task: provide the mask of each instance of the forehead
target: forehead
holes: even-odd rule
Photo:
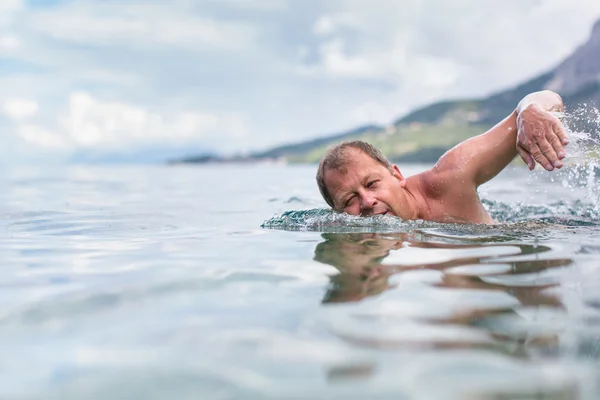
[[[344,156],[345,162],[344,167],[339,170],[333,169],[326,169],[324,176],[326,185],[331,195],[335,197],[336,193],[342,190],[345,190],[355,184],[361,183],[361,180],[371,173],[385,171],[387,168],[360,150],[356,149],[347,149]]]
[[[348,170],[352,172],[357,172],[369,168],[376,168],[381,167],[385,168],[382,164],[361,150],[354,148],[347,148],[343,150],[343,154],[341,158],[343,159],[342,168],[339,169],[344,173]]]

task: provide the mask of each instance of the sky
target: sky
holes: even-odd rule
[[[484,95],[515,85],[555,66],[588,38],[593,23],[600,18],[600,2],[585,0],[293,0],[77,0],[0,0],[0,163],[117,159],[153,161],[208,151],[224,154],[242,153],[334,134],[369,123],[387,125],[411,110],[437,100]]]

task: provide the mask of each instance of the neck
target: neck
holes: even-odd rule
[[[410,206],[412,214],[410,219],[415,220],[423,219],[427,219],[428,214],[430,213],[429,206],[424,195],[422,193],[418,184],[418,180],[412,180],[407,178],[407,184],[405,188],[407,200]]]

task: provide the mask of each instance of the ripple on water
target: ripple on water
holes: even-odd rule
[[[497,275],[507,273],[512,270],[512,266],[509,264],[489,264],[468,264],[460,266],[448,268],[443,272],[451,275],[476,276]]]
[[[330,277],[331,284],[322,302],[326,304],[324,322],[332,334],[355,347],[375,349],[389,349],[412,351],[430,349],[457,349],[484,350],[518,359],[532,359],[542,356],[556,355],[568,316],[558,287],[572,269],[573,259],[557,256],[565,251],[564,246],[542,245],[514,242],[510,244],[482,243],[469,241],[459,242],[455,231],[419,232],[351,233],[322,233],[323,240],[315,250],[315,260],[335,267],[339,273]],[[590,309],[586,318],[591,322],[595,316]],[[536,318],[532,310],[541,310]],[[557,318],[561,324],[553,323]]]

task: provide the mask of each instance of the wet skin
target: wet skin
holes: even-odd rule
[[[382,214],[397,216],[405,220],[423,219],[444,222],[469,222],[490,224],[494,222],[482,205],[475,186],[464,179],[458,179],[447,173],[441,173],[435,168],[431,170],[405,179],[396,165],[389,169],[358,149],[350,148],[347,155],[348,163],[344,170],[326,170],[325,181],[334,201],[334,208],[338,211],[354,215],[368,216]]]

